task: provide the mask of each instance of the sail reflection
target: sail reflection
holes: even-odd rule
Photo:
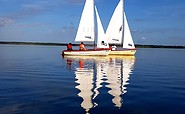
[[[64,58],[69,61],[70,60],[74,61],[70,63],[78,63],[79,65],[75,67],[76,83],[79,84],[75,87],[80,91],[77,95],[83,99],[83,100],[81,104],[81,107],[85,109],[87,113],[88,113],[90,109],[98,105],[100,103],[95,103],[95,101],[98,95],[100,95],[100,88],[102,88],[103,83],[105,83],[105,87],[109,89],[108,94],[112,95],[113,96],[112,103],[113,103],[115,107],[122,107],[122,101],[123,103],[122,95],[127,92],[127,90],[126,85],[130,83],[128,83],[130,75],[132,72],[135,61],[135,57],[133,56],[116,56],[96,57],[83,57],[65,56]]]
[[[76,76],[75,79],[76,77],[76,83],[79,84],[75,87],[80,90],[79,94],[77,95],[83,99],[83,100],[81,104],[81,108],[82,106],[86,111],[87,112],[93,107],[92,98],[93,93],[92,91],[93,87],[93,83],[94,69],[90,68],[84,68],[84,62],[81,58],[79,61],[79,67],[77,67],[75,72]]]
[[[113,96],[112,102],[115,104],[116,107],[121,107],[122,105],[122,99],[121,95],[122,95],[127,92],[126,87],[126,86],[128,83],[129,77],[133,69],[133,66],[135,62],[135,58],[112,58],[114,62],[113,62],[109,65],[109,69],[107,73],[107,81],[105,82],[110,83],[105,87],[110,88],[110,91],[107,92]]]

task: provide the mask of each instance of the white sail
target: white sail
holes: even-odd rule
[[[115,10],[114,11],[114,12],[108,26],[106,33],[106,37],[108,41],[109,44],[121,44],[123,36],[123,0],[120,0],[120,1]]]
[[[94,21],[94,0],[86,0],[86,1],[82,14],[78,29],[76,36],[75,41],[79,41],[79,42],[83,41],[86,42],[84,41],[90,42],[94,41],[95,34],[94,29],[94,24],[95,26]]]
[[[97,48],[109,48],[109,45],[106,38],[105,37],[105,33],[102,25],[101,20],[99,16],[99,14],[97,8],[95,7],[96,14],[97,24]]]
[[[130,48],[135,48],[131,33],[128,25],[127,19],[124,11],[124,35],[123,44],[123,48],[127,48],[132,49]]]

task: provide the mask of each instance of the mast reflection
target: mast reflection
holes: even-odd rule
[[[107,92],[112,96],[113,96],[112,103],[113,103],[115,107],[122,107],[122,101],[123,103],[122,95],[126,93],[127,91],[126,85],[128,84],[129,79],[130,75],[132,72],[135,61],[135,57],[133,56],[116,56],[96,57],[82,57],[66,56],[64,57],[66,60],[70,60],[74,61],[70,63],[76,63],[80,64],[75,68],[75,75],[76,81],[75,81],[78,85],[74,88],[76,88],[81,91],[77,95],[83,99],[81,106],[87,112],[85,113],[89,113],[90,109],[93,108],[99,104],[94,102],[99,94],[101,93],[99,91],[102,86],[103,88],[102,83],[106,83],[105,87],[111,89]]]

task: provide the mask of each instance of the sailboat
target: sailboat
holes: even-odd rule
[[[105,35],[98,12],[97,8],[96,7],[94,4],[94,0],[86,0],[83,11],[81,17],[79,25],[76,36],[75,41],[76,42],[94,42],[95,45],[96,34],[95,33],[97,29],[97,47],[93,49],[81,50],[63,50],[62,55],[80,56],[87,56],[91,55],[104,56],[109,54],[110,53],[110,49],[109,46],[108,41],[106,41]],[[96,17],[95,15],[94,11],[95,13],[96,11]],[[97,21],[97,25],[96,23]],[[95,26],[96,25],[98,26]]]
[[[109,44],[115,44],[113,45],[120,44],[123,46],[121,49],[111,50],[112,51],[108,54],[111,55],[133,55],[135,54],[137,49],[135,47],[132,37],[127,20],[126,15],[124,9],[124,2],[125,1],[121,0],[120,1],[115,9],[111,19],[108,26],[106,33],[106,37],[108,41]]]

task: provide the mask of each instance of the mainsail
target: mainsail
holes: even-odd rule
[[[95,34],[94,25],[95,27],[94,14],[94,0],[86,0],[86,1],[82,14],[81,18],[77,32],[76,36],[75,41],[81,41],[79,42],[83,41],[92,42],[94,41]]]
[[[123,7],[124,3],[123,0],[120,0],[120,1],[115,10],[113,14],[107,29],[106,34],[106,38],[108,39],[108,43],[111,44],[122,44],[123,46],[123,48],[132,49],[134,49],[135,48],[133,40],[131,34],[128,24],[126,17],[125,12],[123,9],[124,5]]]
[[[94,0],[86,0],[86,1],[82,14],[80,22],[77,33],[75,40],[75,41],[82,42],[93,42],[95,41],[95,37],[97,37],[97,48],[109,48],[108,42],[107,41],[105,37],[105,33],[101,22],[100,17],[98,13],[98,11],[95,5],[94,4]],[[97,36],[95,36],[95,30],[97,30]],[[95,16],[94,9],[96,12],[96,19]],[[97,23],[97,24],[95,23],[96,21]],[[96,25],[98,26],[95,26]]]
[[[113,44],[120,44],[122,42],[123,34],[123,0],[120,0],[120,1],[115,10],[109,23],[106,33],[106,37],[108,41],[108,43]]]

